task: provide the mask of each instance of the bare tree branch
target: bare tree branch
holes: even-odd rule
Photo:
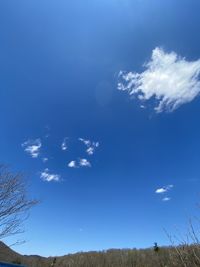
[[[26,189],[26,183],[24,182],[24,178],[22,174],[18,173],[16,174],[11,172],[8,168],[3,165],[0,165],[0,239],[13,235],[18,234],[23,232],[22,225],[23,221],[27,218],[29,210],[39,202],[36,200],[32,200],[28,199]]]

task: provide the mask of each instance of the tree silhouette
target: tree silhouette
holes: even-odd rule
[[[11,235],[12,235],[24,232],[21,227],[23,221],[27,218],[28,212],[34,205],[39,202],[35,200],[31,200],[27,198],[26,185],[22,174],[16,173],[11,172],[8,168],[3,165],[0,165],[0,240]]]

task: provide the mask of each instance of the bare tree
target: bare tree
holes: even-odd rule
[[[23,232],[22,225],[23,221],[28,217],[28,211],[39,201],[33,200],[28,199],[27,195],[26,184],[23,175],[19,173],[15,173],[11,172],[8,168],[3,165],[0,165],[0,239],[13,235],[18,234]]]

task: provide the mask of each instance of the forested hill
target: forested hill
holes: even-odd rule
[[[185,266],[189,267],[200,266],[200,246],[187,246],[172,248],[174,247],[165,247],[159,248],[157,252],[153,248],[136,250],[138,249],[112,249],[104,251],[98,252],[84,252],[73,254],[69,254],[65,256],[57,257],[49,257],[47,258],[35,255],[28,256],[26,255],[21,255],[17,253],[7,246],[2,242],[0,242],[0,261],[12,263],[22,264],[28,267],[97,267],[157,267]]]

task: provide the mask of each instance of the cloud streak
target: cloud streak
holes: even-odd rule
[[[200,60],[192,61],[188,61],[184,58],[180,57],[177,53],[173,52],[168,53],[157,46],[152,52],[151,60],[144,65],[145,69],[142,73],[132,72],[126,72],[120,71],[119,76],[118,90],[127,91],[129,95],[134,97],[141,101],[143,108],[145,102],[153,98],[155,104],[154,109],[157,113],[165,111],[173,111],[182,105],[190,102],[198,96],[200,92],[200,83],[199,79],[200,69]]]

